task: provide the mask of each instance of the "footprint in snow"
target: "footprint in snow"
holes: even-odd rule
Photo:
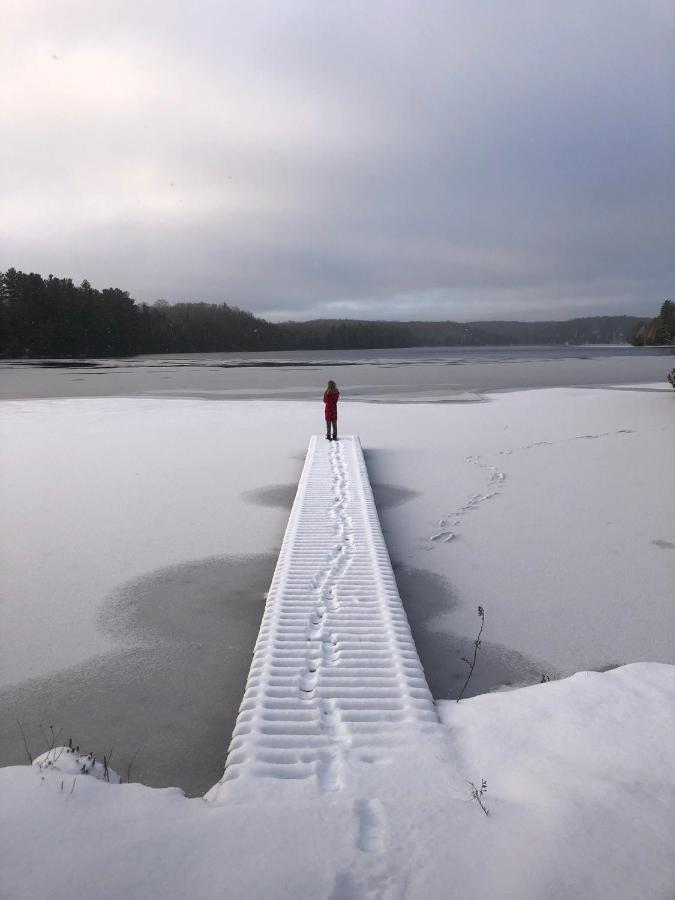
[[[475,509],[483,502],[497,496],[500,492],[497,486],[505,482],[507,475],[496,467],[482,462],[480,456],[465,456],[465,462],[475,465],[479,468],[489,470],[490,474],[487,480],[488,488],[495,487],[483,494],[475,494],[469,498],[466,504],[454,513],[455,517],[450,528],[448,517],[444,517],[439,520],[438,526],[439,530],[430,536],[429,541],[436,544],[441,543],[447,543],[456,537],[456,533],[450,529],[459,527],[462,516]],[[501,453],[510,453],[513,451],[501,451]],[[429,546],[424,549],[431,549]]]
[[[358,842],[358,848],[363,852],[381,852],[384,848],[386,836],[386,818],[383,805],[378,799],[358,801],[356,805],[356,813],[359,825]]]
[[[313,692],[317,684],[318,676],[316,669],[312,670],[309,668],[303,672],[300,677],[299,686],[300,691],[306,694]]]
[[[334,792],[342,789],[341,766],[341,762],[338,754],[326,753],[319,759],[317,767],[317,772],[320,788],[322,792]]]
[[[429,537],[431,541],[438,542],[446,543],[453,539],[455,536],[454,532],[450,531],[441,531]]]

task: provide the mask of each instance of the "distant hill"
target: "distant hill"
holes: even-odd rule
[[[476,346],[596,344],[625,344],[632,333],[647,320],[641,317],[623,315],[581,318],[564,321],[538,322],[495,321],[462,323],[450,321],[431,322],[417,321],[400,322],[353,320],[314,320],[301,323],[293,322],[283,323],[279,326],[291,342],[302,346],[308,339],[314,349],[322,349],[352,347],[459,346]]]
[[[76,358],[158,353],[349,349],[377,349],[428,346],[611,344],[624,344],[631,335],[645,333],[649,319],[629,316],[606,316],[551,322],[407,322],[328,319],[273,324],[228,304],[176,303],[137,304],[128,293],[117,288],[95,289],[87,280],[76,286],[71,279],[8,270],[0,273],[0,356],[7,358]]]

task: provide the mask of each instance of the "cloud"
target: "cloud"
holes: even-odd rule
[[[571,315],[622,312],[652,313],[672,290],[675,261],[675,136],[672,86],[675,81],[675,14],[669,2],[537,3],[388,2],[325,4],[302,2],[201,3],[51,2],[16,3],[3,27],[0,61],[0,264],[125,287],[138,299],[226,301],[274,318],[346,315],[370,318],[563,318]]]

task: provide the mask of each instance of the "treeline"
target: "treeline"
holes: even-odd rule
[[[646,325],[646,319],[627,316],[594,317],[558,322],[402,322],[328,319],[303,322],[269,323],[229,304],[179,303],[137,304],[126,291],[115,288],[96,290],[87,280],[76,286],[71,279],[24,273],[11,269],[0,273],[0,356],[7,358],[69,358],[120,356],[155,353],[402,348],[417,346],[478,346],[482,345],[624,343]]]
[[[43,278],[37,274],[27,274],[11,269],[0,274],[0,354],[10,357],[80,356],[110,353],[126,354],[136,352],[139,311],[127,292],[112,288],[101,291],[93,289],[87,280],[75,287],[71,279]]]
[[[300,322],[285,322],[278,325],[280,337],[284,349],[314,349],[321,350],[344,349],[373,349],[400,348],[417,346],[414,335],[405,323],[383,321],[351,320],[333,320],[328,319]]]
[[[635,346],[656,345],[668,345],[675,346],[675,305],[672,300],[667,300],[662,304],[659,315],[655,318],[642,323],[635,328],[630,338],[630,342]]]
[[[160,353],[405,347],[415,344],[412,335],[399,323],[319,320],[314,322],[274,324],[227,304],[187,303],[170,304],[162,300],[150,305],[136,303],[127,292],[116,289],[95,290],[87,280],[78,286],[72,280],[24,273],[12,269],[0,274],[0,356],[7,358],[30,357],[92,357]]]
[[[112,288],[97,291],[87,280],[76,286],[71,279],[22,273],[11,269],[0,274],[0,355],[7,358],[30,357],[78,357],[125,356],[143,353],[165,353],[271,349],[277,340],[277,327],[246,312],[225,304],[183,303],[172,305],[162,301],[152,305],[138,304],[124,291]]]
[[[504,346],[527,345],[606,344],[626,343],[636,327],[644,322],[644,318],[628,316],[605,316],[584,318],[555,322],[520,322],[506,321],[457,323],[451,321],[429,322],[402,322],[343,320],[316,320],[299,323],[283,323],[279,326],[286,337],[286,347],[300,349],[385,348],[451,346]]]
[[[572,319],[564,321],[525,322],[499,321],[459,323],[453,322],[416,322],[400,323],[415,346],[502,346],[525,345],[606,344],[626,343],[629,336],[644,319],[631,316],[605,316]]]

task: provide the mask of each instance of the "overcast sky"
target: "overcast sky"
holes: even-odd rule
[[[614,313],[656,314],[662,301],[675,294],[675,3],[671,0],[443,0],[349,0],[206,2],[179,0],[3,0],[0,30],[0,266],[89,280],[97,287],[120,286],[137,299],[226,301],[274,319],[345,316],[370,318],[543,319]]]

